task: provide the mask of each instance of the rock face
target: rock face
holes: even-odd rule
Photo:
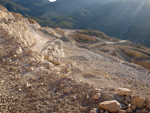
[[[144,98],[139,96],[139,95],[135,96],[134,97],[133,95],[131,104],[135,105],[139,108],[143,107],[145,100]]]
[[[0,18],[10,19],[14,19],[13,15],[9,12],[8,13],[7,9],[0,8]],[[0,7],[2,7],[1,5]]]
[[[118,88],[117,90],[117,94],[125,96],[129,96],[133,94],[134,93],[130,90],[126,88]]]
[[[99,104],[99,107],[106,110],[110,112],[116,112],[120,110],[121,108],[121,106],[119,102],[115,100],[110,100],[112,101],[106,101]]]
[[[26,20],[27,19],[21,18],[20,18],[16,20],[13,13],[10,12],[5,9],[1,8],[0,9],[0,19],[2,20],[0,24],[0,29],[3,29],[6,33],[7,31],[7,34],[12,36],[13,37],[18,38],[17,41],[22,43],[26,46],[30,46],[34,44],[35,42],[34,37],[33,37],[29,27],[26,23],[27,23]],[[1,5],[0,7],[2,7]]]

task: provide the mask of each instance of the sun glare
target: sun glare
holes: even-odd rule
[[[48,0],[51,2],[55,2],[57,0]]]

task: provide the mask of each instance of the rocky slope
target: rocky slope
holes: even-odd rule
[[[72,30],[56,28],[42,27],[37,23],[30,19],[24,18],[19,14],[8,12],[4,7],[0,6],[0,112],[6,112],[15,113],[19,112],[32,113],[53,113],[59,112],[64,113],[68,112],[75,113],[85,113],[122,112],[135,112],[150,113],[150,107],[149,103],[150,93],[150,72],[138,65],[126,62],[124,59],[118,59],[117,57],[113,57],[109,54],[103,53],[100,51],[94,51],[95,49],[91,46],[97,46],[101,42],[109,45],[130,44],[128,41],[119,41],[116,39],[108,37],[103,33],[106,39],[96,36],[94,37],[89,34],[88,35],[79,30]],[[125,87],[130,89],[118,88],[120,87]]]

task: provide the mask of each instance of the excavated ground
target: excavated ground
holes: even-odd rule
[[[100,52],[96,52],[82,47],[74,39],[70,38],[70,35],[75,33],[78,30],[56,29],[48,28],[44,28],[40,27],[37,23],[30,23],[28,20],[9,12],[1,7],[0,11],[1,10],[5,12],[1,17],[0,26],[0,112],[5,113],[70,113],[89,113],[92,108],[98,108],[99,103],[104,101],[113,99],[117,88],[121,87],[125,87],[131,89],[135,93],[145,97],[150,98],[150,75],[149,71],[145,69],[138,65],[132,63],[128,63],[119,59],[115,57],[110,56]],[[102,94],[99,100],[92,97],[98,93]],[[149,112],[149,109],[145,108],[141,109]],[[117,43],[123,43],[121,40]]]

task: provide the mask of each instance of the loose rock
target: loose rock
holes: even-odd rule
[[[136,110],[136,113],[141,113],[141,111],[140,110]]]
[[[129,96],[133,94],[134,93],[130,90],[126,88],[118,88],[117,90],[117,94],[125,96]]]
[[[119,102],[115,100],[110,100],[112,101],[106,101],[99,104],[99,107],[106,110],[110,112],[116,112],[120,110],[121,108],[121,106]]]
[[[91,113],[98,113],[98,109],[97,108],[93,108],[90,112]]]
[[[125,111],[128,113],[132,113],[133,112],[131,108],[129,108]]]
[[[130,108],[134,111],[136,110],[136,106],[134,105]]]
[[[126,111],[124,110],[119,110],[118,113],[126,113]]]
[[[104,113],[104,111],[102,109],[98,111],[100,111],[100,113]]]
[[[145,100],[144,98],[139,96],[139,95],[135,96],[134,97],[133,95],[131,104],[135,105],[139,108],[143,107]]]
[[[147,103],[146,107],[150,110],[150,100],[148,100]]]
[[[67,87],[64,91],[64,93],[68,93],[67,94],[71,92],[72,91],[72,87]]]
[[[96,93],[92,98],[96,100],[100,99],[101,98],[101,94],[100,93]]]

